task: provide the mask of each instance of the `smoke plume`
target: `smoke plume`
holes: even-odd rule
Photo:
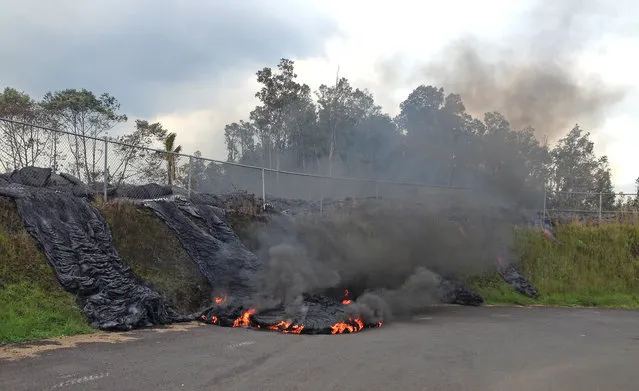
[[[489,271],[495,272],[497,257],[511,261],[514,227],[533,214],[520,209],[521,205],[536,206],[527,198],[543,199],[530,192],[525,181],[528,167],[512,163],[520,157],[505,143],[489,140],[476,144],[442,140],[432,146],[429,138],[423,144],[408,138],[414,159],[399,160],[397,171],[410,178],[428,177],[429,172],[440,173],[433,155],[447,159],[464,157],[469,161],[459,169],[472,168],[474,155],[488,156],[499,169],[487,177],[469,175],[462,185],[473,184],[473,192],[455,190],[400,188],[393,201],[371,200],[343,208],[324,206],[322,214],[295,217],[279,216],[261,229],[254,250],[267,266],[262,281],[261,300],[269,306],[282,305],[293,313],[303,312],[301,294],[320,294],[339,298],[347,288],[357,299],[347,310],[369,322],[385,321],[394,316],[405,316],[437,302],[441,296],[442,282],[448,279],[460,280]],[[591,127],[598,123],[609,108],[623,97],[625,91],[604,85],[599,79],[587,77],[578,73],[578,57],[597,37],[597,24],[612,22],[598,2],[569,0],[554,4],[542,1],[520,21],[517,34],[495,43],[475,38],[461,39],[450,45],[434,60],[419,66],[408,82],[414,86],[427,80],[429,84],[445,87],[447,92],[460,94],[468,111],[476,116],[495,111],[502,113],[516,130],[532,125],[539,135],[554,139],[577,121]],[[323,199],[329,195],[358,194],[351,184],[337,180],[307,183],[306,179],[294,177],[290,182],[291,194],[309,192],[308,198]],[[390,85],[399,79],[389,67],[383,67]],[[286,178],[278,176],[269,180],[281,189]],[[372,194],[367,184],[357,183],[363,194]],[[390,157],[398,146],[387,145]]]
[[[301,312],[301,294],[318,294],[341,298],[346,288],[357,301],[348,306],[348,311],[371,323],[388,320],[393,316],[406,316],[439,302],[442,278],[462,278],[494,270],[497,254],[504,254],[512,240],[513,226],[523,220],[513,210],[490,207],[486,204],[458,203],[467,197],[462,196],[448,197],[450,203],[402,204],[382,200],[374,201],[370,200],[346,207],[325,210],[323,215],[275,216],[267,226],[260,225],[255,251],[267,265],[258,302],[265,307],[282,305],[292,313]]]
[[[590,0],[569,0],[559,2],[541,1],[520,20],[513,34],[497,41],[483,40],[477,37],[465,37],[457,40],[445,47],[435,59],[419,66],[412,76],[411,83],[427,81],[432,84],[442,86],[449,92],[460,94],[469,112],[481,118],[484,112],[498,111],[506,117],[515,130],[530,126],[536,129],[538,137],[554,141],[577,122],[591,128],[599,125],[609,109],[624,97],[625,89],[608,86],[598,77],[585,75],[578,70],[580,55],[607,32],[614,28],[616,5]]]

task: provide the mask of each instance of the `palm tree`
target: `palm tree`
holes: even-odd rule
[[[177,133],[171,132],[166,137],[163,143],[165,152],[165,158],[167,162],[167,171],[168,185],[171,186],[176,177],[176,154],[180,154],[182,147],[178,145],[177,147],[174,146],[175,142],[176,134]]]

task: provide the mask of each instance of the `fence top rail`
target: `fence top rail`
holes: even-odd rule
[[[11,119],[0,117],[0,121],[11,123],[23,126],[33,127],[48,131],[91,140],[113,144],[128,148],[133,148],[146,151],[177,156],[192,159],[198,159],[219,164],[239,167],[256,170],[281,174],[324,179],[349,181],[353,182],[379,184],[387,184],[405,186],[432,188],[461,189],[473,190],[473,187],[457,186],[451,186],[430,184],[380,180],[359,178],[336,176],[331,176],[291,171],[275,169],[233,162],[223,161],[205,157],[199,157],[187,154],[170,152],[159,149],[135,145],[124,143],[108,137],[100,138],[88,135],[84,135],[40,125],[28,123]]]
[[[33,124],[4,117],[0,117],[0,122],[12,123],[18,125],[38,128],[46,131],[102,142],[118,145],[125,148],[130,148],[162,154],[167,154],[192,159],[198,159],[218,164],[240,167],[254,170],[280,174],[331,180],[345,181],[374,184],[383,184],[401,186],[425,188],[453,189],[460,190],[477,190],[477,187],[459,186],[453,186],[421,183],[381,180],[361,178],[325,175],[283,170],[232,162],[224,161],[200,156],[196,156],[182,153],[176,153],[154,148],[129,144],[107,137],[101,138],[88,135],[84,135],[41,125]],[[599,195],[619,195],[619,193],[581,192],[577,192],[555,191],[547,188],[545,192],[551,194]],[[536,192],[536,190],[530,190],[530,192]],[[632,196],[633,194],[622,194]]]
[[[548,189],[547,192],[549,194],[562,194],[583,195],[591,195],[595,196],[602,195],[619,195],[620,193],[626,195],[630,196],[634,196],[636,194],[632,193],[627,193],[619,192],[621,193],[611,192],[600,192],[592,191],[594,192],[580,191],[557,191]]]
[[[548,212],[556,212],[573,213],[596,214],[600,213],[611,214],[615,213],[624,214],[635,214],[639,213],[639,210],[635,209],[608,210],[604,209],[600,211],[598,210],[573,209],[567,208],[560,209],[556,208],[549,208],[545,210]]]

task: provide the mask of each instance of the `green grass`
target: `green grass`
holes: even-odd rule
[[[472,285],[486,300],[485,304],[494,305],[537,305],[558,306],[581,307],[622,308],[639,308],[639,294],[634,293],[612,292],[599,292],[585,290],[581,292],[568,293],[554,292],[547,292],[542,294],[539,299],[533,299],[523,295],[515,291],[507,284],[502,280],[491,279],[488,284],[483,278],[481,282],[474,281]]]
[[[556,236],[563,244],[558,246],[547,240],[541,232],[521,229],[516,234],[516,250],[521,256],[521,270],[539,291],[541,297],[536,301],[515,292],[497,276],[478,277],[472,281],[472,286],[486,298],[487,303],[496,304],[536,304],[570,306],[586,306],[632,308],[639,308],[639,225],[624,223],[613,223],[596,226],[575,223],[559,226],[556,231]]]
[[[14,343],[74,334],[95,332],[95,330],[90,327],[75,304],[75,298],[61,287],[34,240],[26,231],[13,201],[0,197],[0,343]]]
[[[181,245],[171,230],[157,217],[150,210],[137,208],[134,204],[118,202],[98,203],[96,205],[109,224],[113,237],[115,246],[123,262],[148,283],[165,296],[178,311],[185,314],[194,313],[209,305],[211,301],[211,287]]]
[[[0,308],[0,343],[15,343],[61,336],[91,333],[97,331],[89,326],[77,307],[72,297],[68,294],[61,292],[53,292],[47,291],[35,283],[25,281],[20,283],[7,285],[0,289],[0,303],[4,303]]]

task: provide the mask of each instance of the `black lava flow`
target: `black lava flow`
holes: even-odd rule
[[[217,291],[224,292],[230,299],[220,305],[212,306],[199,317],[206,322],[226,326],[248,326],[284,331],[316,334],[321,333],[331,333],[337,325],[347,324],[343,332],[356,331],[367,326],[372,327],[378,324],[360,324],[361,320],[345,318],[345,307],[339,302],[326,297],[304,295],[302,302],[296,306],[299,310],[291,314],[290,308],[278,307],[266,309],[261,309],[259,313],[252,312],[251,299],[257,291],[255,283],[263,266],[258,258],[246,248],[234,232],[225,221],[224,210],[213,206],[202,204],[194,204],[179,200],[171,201],[158,200],[145,202],[146,206],[162,219],[175,234],[182,245],[203,274]],[[283,322],[287,327],[276,327]]]
[[[497,256],[497,271],[504,281],[513,287],[518,292],[529,297],[537,299],[539,296],[537,289],[529,282],[517,268],[516,266],[511,263],[506,262],[501,256]],[[465,238],[467,234],[465,229],[460,224],[459,226],[461,235]],[[547,227],[546,229],[549,233],[549,232]]]
[[[46,189],[30,190],[16,199],[19,212],[24,220],[27,231],[37,240],[62,287],[75,295],[82,311],[92,326],[104,330],[122,330],[168,324],[178,321],[186,321],[192,318],[179,315],[159,293],[147,286],[127,267],[121,261],[113,245],[111,235],[106,222],[95,208],[84,199],[75,196]]]
[[[539,294],[537,290],[521,273],[514,265],[510,264],[500,264],[498,268],[498,272],[505,282],[512,286],[516,291],[521,293],[527,296],[535,299],[539,297]]]
[[[150,287],[123,264],[114,246],[108,225],[97,209],[89,203],[97,193],[73,176],[52,174],[51,170],[30,167],[0,177],[0,195],[14,198],[27,230],[37,240],[62,287],[76,296],[81,309],[93,327],[105,330],[123,330],[197,319],[204,322],[230,327],[239,326],[301,334],[330,334],[355,332],[367,327],[379,327],[381,323],[365,323],[362,319],[349,317],[348,306],[336,299],[319,295],[304,295],[294,308],[279,306],[255,311],[251,301],[257,291],[258,276],[264,267],[259,258],[247,249],[227,223],[223,209],[203,203],[193,203],[182,200],[147,200],[142,203],[161,218],[174,233],[201,273],[218,292],[225,292],[226,297],[201,313],[190,315],[182,315],[176,312],[161,294]],[[484,298],[453,279],[442,279],[437,291],[442,302],[466,305],[481,305]],[[521,275],[511,268],[501,275],[525,292],[530,291]],[[147,187],[147,192],[167,192],[166,188]],[[119,192],[130,196],[136,192],[125,189]]]

